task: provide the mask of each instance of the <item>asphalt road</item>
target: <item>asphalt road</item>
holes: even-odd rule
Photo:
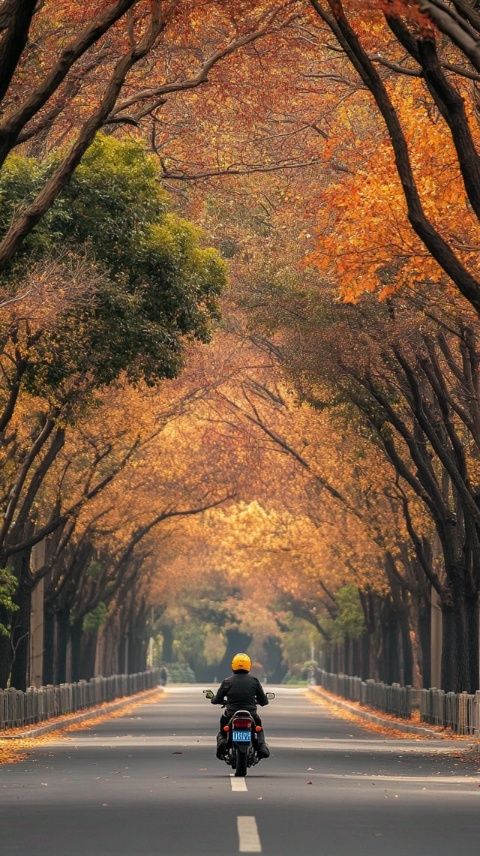
[[[144,705],[132,714],[74,734],[60,742],[42,745],[23,763],[0,767],[0,851],[3,856],[188,856],[228,856],[239,853],[263,853],[267,856],[432,856],[475,856],[480,845],[480,762],[458,757],[458,747],[442,741],[387,740],[335,717],[300,690],[281,688],[263,717],[273,757],[251,770],[245,782],[231,777],[228,767],[213,757],[218,708],[213,708],[202,698],[201,687],[171,688],[161,703]]]

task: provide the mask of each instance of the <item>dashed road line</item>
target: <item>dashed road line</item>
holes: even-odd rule
[[[257,826],[256,820],[254,816],[237,816],[237,825],[239,840],[239,853],[262,853],[262,848]]]
[[[230,779],[232,791],[235,792],[247,792],[247,786],[246,782],[244,778],[238,777],[238,778],[233,775],[231,775]]]

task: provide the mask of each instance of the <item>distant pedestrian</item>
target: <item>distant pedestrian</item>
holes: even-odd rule
[[[162,666],[160,670],[160,685],[164,687],[167,683],[168,677],[168,672],[165,666]]]

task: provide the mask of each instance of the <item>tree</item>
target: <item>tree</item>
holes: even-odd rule
[[[402,107],[394,104],[405,81],[391,83],[392,70],[413,80],[410,89],[417,90],[417,75],[414,68],[411,78],[409,66],[404,69],[398,51],[406,51],[420,68],[421,86],[420,107],[412,107],[424,113],[423,93],[431,117],[429,123],[422,122],[424,127],[432,124],[438,111],[445,125],[445,147],[437,153],[441,162],[449,164],[450,180],[454,180],[463,196],[467,219],[471,217],[469,205],[476,219],[480,213],[478,194],[478,158],[474,130],[464,103],[463,69],[451,61],[451,42],[445,45],[445,57],[441,57],[429,17],[419,13],[427,10],[438,24],[438,16],[451,15],[433,3],[377,3],[365,10],[352,2],[350,14],[345,11],[346,5],[338,0],[311,0],[311,4],[322,22],[327,25],[350,63],[373,98],[389,139],[410,225],[432,258],[458,290],[477,311],[480,307],[478,274],[467,253],[450,238],[448,232],[437,221],[437,214],[430,204],[429,195],[431,183],[424,181],[413,159],[429,142],[418,134],[411,143]],[[374,28],[373,48],[377,50],[379,35],[383,40],[395,38],[393,58],[387,48],[385,61],[381,55],[380,62],[389,70],[382,75],[378,70],[376,60],[369,54],[370,46],[368,32],[369,24]],[[459,75],[459,82],[456,86],[444,72],[445,67]],[[411,110],[412,100],[411,95],[405,105]],[[456,160],[454,168],[450,167],[452,153]]]
[[[337,406],[354,406],[365,420],[364,430],[372,443],[382,450],[397,474],[389,491],[404,518],[403,527],[417,564],[442,600],[444,615],[444,685],[449,688],[477,687],[477,668],[478,632],[476,602],[478,597],[476,471],[476,434],[474,414],[477,410],[475,320],[461,316],[456,327],[450,307],[448,332],[438,332],[437,321],[412,313],[407,304],[392,303],[387,307],[363,303],[359,307],[331,308],[330,324],[317,329],[309,339],[306,353],[311,354],[309,368],[305,355],[300,358],[304,388],[307,372],[313,371],[314,388],[310,395],[315,397],[318,381],[328,382],[335,391]],[[392,555],[397,554],[402,563],[401,537],[397,546],[389,539],[381,538],[379,544],[386,551],[387,571],[393,583],[408,587],[406,578],[410,572],[407,561],[404,578],[392,566]],[[441,546],[443,563],[433,560],[431,526],[433,522]],[[422,515],[413,510],[419,499],[423,507]],[[426,514],[431,523],[425,527],[422,519]]]
[[[182,343],[187,339],[206,340],[217,314],[216,301],[225,277],[223,265],[217,253],[200,245],[199,234],[191,224],[168,212],[166,195],[157,186],[154,167],[139,144],[100,139],[90,150],[64,198],[60,199],[3,278],[7,286],[44,259],[88,250],[93,282],[79,299],[70,300],[44,325],[22,315],[21,304],[12,303],[4,327],[4,407],[2,419],[4,434],[4,519],[0,537],[3,559],[17,563],[16,576],[26,582],[18,588],[17,597],[28,604],[31,589],[25,559],[30,548],[69,520],[110,481],[116,470],[102,475],[102,454],[87,477],[82,495],[60,512],[56,501],[43,525],[35,528],[35,506],[40,488],[65,442],[69,429],[94,402],[99,391],[122,380],[152,384],[178,373],[182,365]],[[6,207],[13,207],[19,193],[27,195],[46,168],[16,156],[2,176]],[[23,673],[25,665],[27,635],[17,617],[16,634],[23,639]],[[122,467],[136,449],[136,439],[116,466]],[[21,613],[28,622],[28,607]],[[8,656],[3,661],[8,672]],[[20,650],[15,658],[20,665]]]
[[[44,4],[32,24],[38,23],[41,34],[37,44],[57,59],[45,74],[35,52],[21,51],[23,40],[5,61],[10,71],[7,84],[16,70],[18,79],[29,74],[34,81],[27,96],[13,84],[7,116],[0,130],[0,164],[18,143],[60,126],[70,140],[69,148],[28,206],[12,220],[0,244],[0,267],[9,262],[20,245],[41,220],[70,179],[98,132],[107,125],[139,124],[141,119],[159,111],[167,96],[199,89],[208,83],[211,71],[217,64],[256,41],[289,25],[296,2],[255,2],[244,4],[245,22],[239,34],[240,20],[235,13],[236,4],[226,3],[222,12],[215,1],[210,4],[213,18],[217,20],[223,39],[212,49],[212,32],[205,34],[209,53],[198,65],[198,46],[190,46],[189,36],[197,27],[197,13],[179,0],[146,2],[142,0],[118,0],[105,10],[97,3],[92,3],[93,20],[85,24],[85,16],[67,2],[60,11],[61,22],[74,34],[66,46],[59,33],[51,2]],[[148,73],[153,75],[152,86],[145,89],[145,61],[149,59]],[[33,10],[28,21],[25,17],[23,34],[26,38],[33,16]],[[105,67],[101,85],[95,71],[99,65]],[[129,96],[119,100],[127,79],[130,91]],[[178,59],[183,53],[187,60],[184,68],[178,68]],[[8,29],[2,44],[7,47],[12,35]],[[137,76],[134,69],[141,66],[141,73]],[[76,110],[76,95],[81,103]]]

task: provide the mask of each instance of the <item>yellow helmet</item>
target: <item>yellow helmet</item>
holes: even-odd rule
[[[233,657],[231,665],[232,671],[236,671],[241,670],[249,672],[251,669],[251,659],[247,654],[243,653],[238,653]]]

